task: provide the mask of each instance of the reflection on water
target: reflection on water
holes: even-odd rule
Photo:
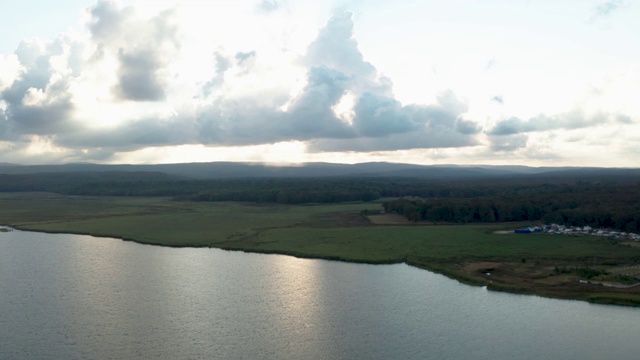
[[[84,236],[42,234],[14,231],[0,235],[0,359],[27,358],[51,359],[134,358],[323,359],[426,359],[560,358],[565,359],[636,359],[639,352],[640,310],[491,292],[482,288],[466,286],[438,275],[404,265],[368,265],[293,258],[285,256],[248,254],[210,249],[172,249]]]

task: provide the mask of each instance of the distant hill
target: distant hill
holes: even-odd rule
[[[174,176],[158,172],[116,171],[93,172],[89,171],[83,172],[70,171],[64,172],[15,173],[11,174],[1,173],[0,167],[0,192],[29,191],[49,191],[67,193],[81,185],[101,183],[110,183],[137,182],[150,183],[169,182],[181,180],[181,178]]]
[[[583,176],[590,177],[614,176],[631,177],[640,176],[640,169],[628,168],[599,168],[553,167],[501,166],[420,165],[382,162],[373,162],[354,164],[316,163],[308,163],[300,165],[272,165],[257,163],[223,162],[203,163],[155,164],[147,165],[106,165],[86,163],[78,163],[58,165],[28,165],[0,164],[0,174],[77,173],[138,173],[138,177],[142,173],[155,173],[149,178],[158,178],[159,174],[165,174],[171,178],[194,179],[262,178],[338,177],[404,177],[428,179],[452,179],[531,176],[536,177],[565,177],[578,178]]]

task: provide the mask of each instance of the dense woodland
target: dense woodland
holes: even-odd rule
[[[0,174],[0,192],[43,191],[74,195],[107,196],[168,196],[179,200],[198,201],[237,201],[292,204],[315,203],[332,203],[352,201],[373,201],[383,198],[388,200],[383,205],[386,211],[402,214],[412,221],[446,222],[454,223],[529,221],[540,221],[570,225],[606,227],[632,232],[640,232],[640,177],[600,175],[572,177],[560,176],[519,176],[466,179],[436,179],[377,177],[272,178],[250,178],[203,180],[190,180],[153,172],[80,172],[68,173]]]

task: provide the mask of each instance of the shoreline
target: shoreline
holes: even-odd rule
[[[174,248],[212,248],[227,251],[238,251],[246,253],[272,255],[279,255],[290,256],[303,259],[312,259],[374,265],[381,265],[404,264],[441,275],[466,285],[484,287],[488,290],[525,295],[531,295],[564,300],[575,300],[598,304],[623,306],[640,307],[640,299],[635,299],[624,296],[625,293],[607,291],[613,289],[625,289],[636,288],[640,283],[629,285],[611,286],[599,281],[576,281],[576,285],[588,286],[590,290],[603,290],[601,291],[575,291],[575,287],[570,290],[554,289],[546,289],[534,286],[522,286],[522,284],[493,280],[497,277],[487,278],[476,276],[472,273],[461,271],[461,264],[473,264],[475,259],[468,259],[455,262],[439,261],[423,261],[407,258],[401,258],[386,260],[368,260],[364,259],[356,260],[338,256],[328,256],[283,250],[270,250],[233,246],[189,246],[169,245],[158,242],[146,241],[113,235],[76,231],[52,231],[32,229],[17,225],[1,225],[0,232],[16,231],[33,232],[48,234],[59,234],[80,235],[131,242],[138,244]]]

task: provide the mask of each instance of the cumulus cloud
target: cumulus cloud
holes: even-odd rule
[[[458,133],[467,135],[471,135],[480,133],[482,129],[481,125],[473,121],[458,117],[456,124],[456,129]]]
[[[7,88],[11,86],[15,80],[19,77],[22,69],[20,62],[15,54],[11,54],[6,56],[0,54],[0,92]]]
[[[71,116],[74,108],[69,90],[70,84],[69,78],[54,66],[55,62],[68,55],[68,48],[65,44],[66,40],[61,37],[54,41],[48,42],[36,41],[22,41],[16,51],[16,56],[20,63],[22,70],[19,77],[9,86],[0,93],[6,107],[4,111],[5,123],[5,132],[11,131],[17,136],[27,134],[37,134],[41,135],[52,134],[71,130],[72,126]]]
[[[300,139],[307,139],[317,137],[341,137],[352,136],[348,125],[341,121],[331,109],[340,99],[348,87],[349,79],[339,71],[325,67],[314,67],[308,71],[308,84],[300,95],[293,103],[287,112],[287,120],[283,126],[279,126],[280,131]]]
[[[368,151],[405,149],[471,146],[477,144],[475,137],[469,135],[478,133],[480,129],[479,125],[472,121],[463,119],[462,114],[468,110],[466,104],[458,99],[451,91],[445,91],[438,96],[437,103],[428,106],[420,105],[407,105],[403,106],[396,100],[383,96],[375,96],[369,93],[364,93],[355,107],[354,128],[359,136],[355,139],[318,139],[312,143],[311,149],[315,151]]]
[[[112,154],[152,147],[192,144],[231,146],[266,144],[288,141],[308,141],[310,151],[364,151],[470,146],[477,144],[476,136],[483,126],[465,116],[469,106],[451,91],[441,92],[433,104],[402,104],[393,94],[393,83],[365,59],[356,41],[352,14],[344,11],[337,11],[320,30],[296,65],[304,69],[304,83],[297,94],[242,91],[238,94],[228,95],[228,81],[250,78],[264,69],[259,67],[260,53],[251,49],[226,53],[221,50],[214,52],[213,76],[195,87],[194,104],[173,103],[168,90],[173,84],[168,70],[178,57],[180,48],[180,33],[171,10],[149,17],[142,16],[132,7],[121,7],[113,2],[101,1],[89,10],[90,20],[86,27],[90,35],[85,43],[64,38],[48,41],[22,42],[13,57],[15,65],[12,76],[1,77],[0,134],[3,138],[20,137],[29,142],[34,136],[52,146],[63,148],[68,158],[108,159]],[[105,125],[93,119],[91,111],[80,111],[77,106],[84,101],[113,111],[114,121]],[[346,96],[351,98],[348,118],[336,114],[335,108]]]
[[[480,131],[480,126],[472,120],[463,119],[462,115],[468,110],[467,104],[460,100],[450,91],[441,92],[435,105],[402,105],[393,95],[391,82],[379,73],[371,63],[365,61],[353,33],[353,19],[349,12],[340,11],[335,13],[308,47],[302,63],[307,69],[305,87],[291,100],[286,108],[261,106],[250,100],[240,103],[223,98],[217,98],[199,112],[196,125],[202,142],[213,144],[234,145],[257,144],[290,140],[313,141],[311,149],[319,151],[345,150],[370,151],[382,149],[389,150],[415,148],[464,146],[475,144],[474,135]],[[216,54],[216,76],[203,87],[205,95],[223,82],[225,73],[232,67],[238,67],[258,56],[255,52],[240,52],[232,58]],[[348,122],[336,115],[334,108],[347,93],[354,97],[353,118]]]
[[[307,84],[300,94],[294,99],[286,111],[268,106],[264,106],[252,101],[243,102],[220,100],[213,102],[200,112],[197,121],[201,141],[210,144],[239,145],[249,145],[275,142],[289,140],[306,140],[318,137],[336,137],[341,138],[354,136],[353,130],[336,116],[331,108],[339,101],[346,88],[348,80],[342,73],[325,67],[317,67],[309,70],[307,77]]]
[[[390,79],[380,75],[375,67],[370,63],[364,60],[364,56],[359,49],[357,41],[354,36],[354,25],[351,13],[346,11],[338,11],[331,17],[326,25],[320,31],[316,39],[308,46],[307,53],[303,60],[304,64],[309,67],[324,66],[341,72],[353,80],[352,90],[358,94],[367,91],[389,96],[391,92],[392,85]]]
[[[98,45],[97,56],[104,56],[108,53],[115,55],[118,61],[118,80],[113,90],[118,99],[134,101],[157,101],[165,99],[165,88],[168,76],[166,68],[178,54],[180,44],[174,11],[166,10],[149,19],[142,18],[136,14],[134,8],[130,7],[121,8],[115,2],[107,1],[100,1],[90,10],[91,20],[89,27],[91,34]]]
[[[127,53],[121,50],[117,56],[120,62],[119,77],[119,82],[114,90],[118,97],[122,99],[137,101],[150,101],[163,100],[165,96],[162,82],[157,73],[159,67],[157,58],[147,50],[135,51]]]

